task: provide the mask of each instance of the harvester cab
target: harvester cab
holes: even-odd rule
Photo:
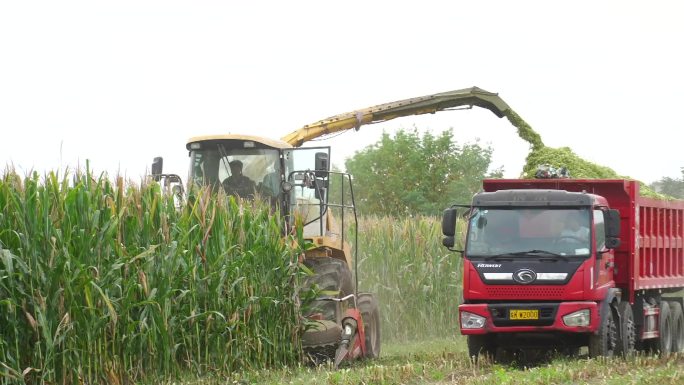
[[[329,205],[347,210],[341,210],[341,215],[354,210],[353,201],[342,207],[336,203],[328,202],[331,174],[345,175],[341,173],[331,173],[329,169],[330,147],[295,148],[285,142],[244,135],[222,135],[191,138],[187,144],[190,160],[189,182],[192,186],[201,187],[206,186],[216,191],[222,190],[227,194],[249,200],[259,199],[269,203],[285,217],[288,230],[293,228],[297,221],[301,221],[305,226],[304,236],[309,241],[322,245],[321,237],[333,238],[338,234],[343,240],[345,228],[333,229],[334,224],[329,218]],[[350,195],[339,191],[336,196]],[[351,188],[349,176],[346,188]],[[338,188],[344,188],[344,184],[337,184]],[[338,258],[345,260],[346,256],[339,255]],[[343,249],[341,241],[337,247]]]
[[[189,152],[190,164],[188,179],[190,185],[201,187],[207,186],[216,191],[222,188],[227,194],[249,199],[257,197],[276,201],[283,196],[280,192],[285,166],[282,161],[283,150],[292,148],[287,143],[242,135],[216,135],[190,138],[186,146]]]

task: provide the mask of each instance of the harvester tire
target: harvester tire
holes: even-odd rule
[[[670,306],[672,314],[672,345],[671,352],[676,353],[684,352],[684,314],[682,310],[682,306],[679,302],[675,301],[670,301]]]
[[[304,287],[307,289],[316,285],[321,292],[318,296],[333,296],[337,298],[341,298],[350,294],[354,293],[351,271],[345,262],[338,259],[327,257],[317,257],[306,259],[303,264],[313,271],[313,275],[309,277],[305,280]],[[330,320],[341,324],[345,309],[347,304],[333,301],[314,301],[309,312],[305,316],[317,313],[322,313],[323,320]]]
[[[358,309],[361,314],[364,326],[366,351],[365,358],[375,358],[379,357],[381,349],[380,315],[378,302],[374,295],[369,293],[360,293],[358,297]]]
[[[317,365],[335,359],[335,352],[340,341],[342,329],[341,322],[348,304],[334,301],[314,300],[303,312],[304,317],[309,317],[315,315],[321,320],[313,327],[305,331],[302,342],[304,350],[311,362]],[[304,264],[314,273],[305,279],[303,286],[305,290],[316,286],[320,291],[318,297],[330,297],[341,298],[354,292],[351,273],[347,264],[343,261],[328,257],[305,258]]]

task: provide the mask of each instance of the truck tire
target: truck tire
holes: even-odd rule
[[[679,302],[675,301],[671,301],[669,304],[671,309],[672,319],[672,346],[671,351],[674,353],[684,352],[684,314],[682,310],[682,306]]]
[[[660,305],[659,330],[660,336],[654,341],[656,350],[660,353],[661,356],[666,356],[670,354],[672,350],[672,313],[668,302],[664,300],[661,300]]]
[[[630,356],[634,354],[636,342],[636,327],[635,325],[632,307],[628,301],[621,301],[618,306],[618,312],[620,319],[620,332],[617,346],[616,353],[623,356]]]
[[[589,338],[589,357],[611,357],[614,355],[617,348],[618,338],[617,326],[613,314],[613,308],[612,305],[607,307],[607,313],[601,317],[601,323],[596,334],[591,334]]]
[[[318,301],[314,300],[307,309],[303,310],[303,317],[318,315],[320,320],[315,326],[306,330],[302,338],[302,344],[309,361],[315,365],[334,360],[336,350],[341,338],[342,327],[341,322],[348,304],[334,301]],[[314,274],[305,279],[303,286],[304,290],[317,286],[321,292],[318,297],[330,296],[341,298],[354,292],[351,273],[346,263],[337,259],[326,257],[306,258],[304,263]]]
[[[361,314],[364,326],[366,351],[365,358],[375,358],[379,357],[381,349],[380,316],[378,302],[374,295],[367,293],[361,293],[358,298],[358,308]]]
[[[467,338],[468,352],[469,356],[472,360],[476,362],[482,357],[486,357],[487,360],[493,360],[495,356],[497,349],[496,344],[492,335],[468,335]]]
[[[512,365],[517,361],[521,361],[525,362],[524,359],[526,359],[528,351],[523,350],[519,349],[507,348],[502,348],[501,347],[494,349],[496,351],[493,353],[493,361],[499,364],[504,365]]]

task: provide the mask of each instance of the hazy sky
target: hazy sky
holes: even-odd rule
[[[497,93],[535,129],[549,147],[567,146],[586,159],[648,183],[665,176],[680,177],[684,159],[682,134],[684,6],[682,1],[316,1],[127,1],[105,2],[86,1],[0,2],[0,160],[24,172],[31,169],[42,171],[84,164],[87,158],[96,171],[118,172],[138,180],[156,155],[165,157],[165,171],[187,175],[186,140],[192,136],[222,133],[243,133],[278,138],[306,124],[339,113],[390,101],[475,86]],[[344,158],[377,141],[383,131],[415,127],[437,131],[452,127],[460,143],[479,141],[494,148],[493,167],[504,166],[506,176],[517,177],[529,149],[509,123],[480,108],[397,120],[370,126],[322,142],[333,147],[333,161],[342,167]]]

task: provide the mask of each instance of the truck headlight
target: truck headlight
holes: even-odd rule
[[[569,314],[564,316],[563,317],[563,321],[566,326],[570,327],[585,326],[589,326],[590,322],[590,309],[584,309]]]
[[[483,328],[486,322],[486,318],[472,313],[463,311],[461,314],[461,329],[476,329]]]

